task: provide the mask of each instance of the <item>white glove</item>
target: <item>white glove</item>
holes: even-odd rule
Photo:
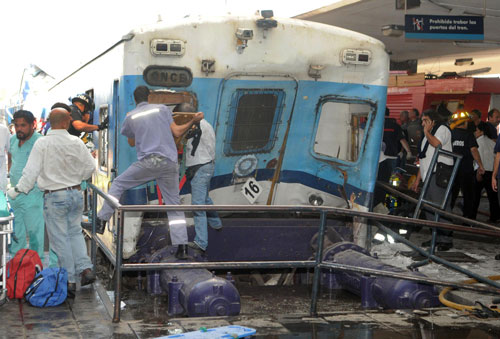
[[[21,193],[16,192],[15,187],[11,187],[7,192],[8,197],[13,200]]]
[[[407,153],[406,155],[406,159],[409,160],[411,159],[412,155],[411,153]]]

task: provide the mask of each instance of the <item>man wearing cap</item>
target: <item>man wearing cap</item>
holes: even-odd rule
[[[9,250],[13,256],[19,250],[25,248],[29,248],[37,252],[43,262],[44,253],[45,225],[43,215],[43,194],[36,185],[29,193],[20,195],[15,199],[9,199],[15,216],[14,223],[14,235]],[[8,166],[10,174],[10,181],[13,186],[17,185],[21,177],[35,142],[42,137],[39,133],[35,132],[35,128],[36,124],[34,115],[30,111],[20,110],[14,113],[13,118],[16,134],[12,135],[10,139],[10,147],[8,157]],[[57,264],[57,257],[53,251],[49,252],[50,266]],[[29,239],[29,247],[28,246],[27,239]]]
[[[109,194],[119,200],[124,191],[152,180],[156,180],[166,205],[180,205],[179,190],[178,155],[174,137],[180,137],[195,123],[203,119],[203,112],[196,113],[191,121],[182,125],[177,125],[173,120],[171,111],[166,105],[148,104],[149,88],[145,86],[138,86],[134,92],[134,99],[137,107],[127,114],[122,126],[121,134],[127,138],[130,146],[135,147],[138,160],[113,180]],[[187,259],[187,245],[188,241],[186,224],[184,212],[178,211],[168,211],[168,218],[171,242],[173,246],[178,246],[177,258]],[[97,215],[97,224],[102,233],[105,224],[113,215],[114,209],[107,201]]]
[[[49,117],[52,128],[45,137],[38,139],[34,145],[22,175],[16,185],[7,192],[11,199],[18,199],[20,195],[28,193],[32,191],[36,183],[43,192],[44,204],[44,216],[51,246],[59,258],[59,266],[64,267],[68,273],[68,290],[73,293],[76,288],[76,278],[80,274],[82,287],[95,281],[96,277],[92,270],[93,266],[87,254],[87,250],[81,227],[81,218],[83,210],[83,195],[80,189],[80,182],[90,178],[96,167],[95,161],[87,149],[82,140],[69,134],[67,130],[72,119],[65,109],[57,108],[51,111]]]
[[[99,125],[93,125],[88,123],[90,119],[90,114],[92,113],[94,104],[92,99],[86,94],[80,94],[72,98],[72,105],[70,106],[71,112],[70,112],[72,120],[68,130],[70,134],[75,136],[80,137],[82,132],[90,132],[99,131],[108,127],[108,122],[106,121]]]

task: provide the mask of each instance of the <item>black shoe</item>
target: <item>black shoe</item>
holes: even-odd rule
[[[104,220],[102,220],[98,217],[96,217],[96,233],[101,234],[103,234],[106,227],[106,221]]]
[[[453,249],[453,244],[451,243],[437,243],[436,246],[436,250],[442,252],[450,250],[452,247]]]
[[[76,294],[76,283],[69,283],[68,281],[67,290],[67,298],[69,298],[74,299]]]
[[[424,242],[420,245],[423,247],[430,247],[431,245],[432,240],[429,240]]]
[[[176,258],[179,259],[185,260],[188,259],[188,252],[187,247],[189,246],[184,244],[182,245],[178,245],[178,247],[177,251],[175,255]]]
[[[102,220],[101,219],[97,217],[96,220],[96,233],[101,234],[103,234],[106,226],[106,221]],[[91,221],[89,222],[83,222],[81,223],[82,227],[90,232],[92,231],[92,223]]]
[[[94,272],[89,268],[86,268],[81,274],[81,286],[83,286],[88,285],[92,283],[96,280],[96,276]]]
[[[197,243],[193,242],[188,242],[188,244],[187,246],[195,251],[196,251],[202,254],[205,254],[206,250],[201,248]]]

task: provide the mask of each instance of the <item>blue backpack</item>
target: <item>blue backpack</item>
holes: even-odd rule
[[[55,306],[59,305],[65,301],[67,296],[67,272],[65,268],[57,267],[51,267],[43,270],[35,276],[35,278],[24,294],[25,299],[33,306],[38,307],[42,307]]]

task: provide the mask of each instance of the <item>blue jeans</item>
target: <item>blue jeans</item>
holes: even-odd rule
[[[83,210],[83,196],[81,191],[72,189],[74,190],[64,190],[45,194],[44,199],[44,216],[51,247],[57,255],[59,259],[59,266],[65,268],[68,273],[68,282],[75,283],[78,275],[84,270],[88,268],[92,268],[92,264],[87,254],[87,250],[81,227],[81,221]]]
[[[213,205],[213,202],[209,196],[210,182],[214,172],[214,163],[212,162],[202,166],[197,170],[195,175],[191,180],[192,205]],[[194,211],[195,233],[196,231],[194,242],[200,247],[205,250],[208,245],[208,235],[207,224],[216,229],[221,229],[222,224],[217,212],[213,211]]]

